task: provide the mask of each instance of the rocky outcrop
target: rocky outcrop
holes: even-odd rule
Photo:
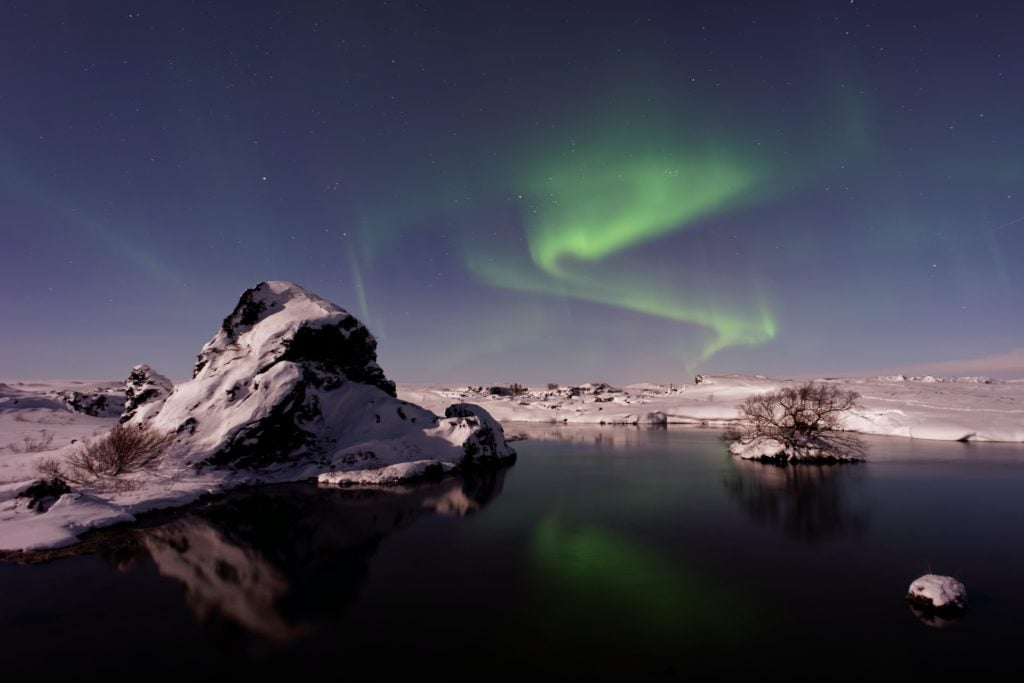
[[[28,499],[28,508],[38,513],[44,513],[63,495],[71,490],[67,483],[59,477],[53,477],[48,479],[40,479],[34,482],[23,491],[17,494],[17,498]]]
[[[245,292],[216,335],[201,349],[192,379],[175,387],[161,405],[142,404],[126,420],[130,422],[149,422],[154,428],[176,434],[170,455],[199,468],[275,470],[290,467],[295,475],[375,470],[418,461],[424,466],[397,468],[410,476],[511,462],[515,455],[505,442],[500,425],[478,406],[451,407],[444,418],[395,397],[395,386],[376,362],[376,341],[365,326],[346,311],[290,282],[265,282]],[[153,387],[140,370],[139,395]]]
[[[95,417],[113,417],[121,414],[124,403],[124,397],[118,393],[109,391],[83,392],[73,390],[57,391],[54,395],[71,411]]]
[[[124,409],[120,419],[122,423],[133,419],[142,407],[146,407],[146,414],[155,414],[173,389],[173,383],[166,377],[153,370],[150,366],[142,364],[134,367],[125,382],[125,397]]]

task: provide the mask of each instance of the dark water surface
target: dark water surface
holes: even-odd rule
[[[902,675],[938,679],[1017,672],[1024,611],[1024,446],[946,443],[888,439],[871,440],[871,461],[863,465],[780,467],[730,460],[713,431],[516,426],[510,431],[530,433],[513,468],[470,480],[454,479],[392,492],[321,491],[310,485],[289,485],[239,493],[137,530],[112,535],[109,545],[90,554],[33,566],[0,564],[0,654],[5,674],[33,674],[38,681],[66,675],[160,678],[298,678],[311,675],[350,680],[389,679],[403,674],[451,681],[624,676],[631,680],[783,675],[796,679]],[[972,607],[963,619],[940,628],[922,623],[902,599],[910,580],[929,571],[952,574],[967,584]]]

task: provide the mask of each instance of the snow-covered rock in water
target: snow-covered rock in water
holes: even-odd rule
[[[139,411],[144,408],[143,414],[139,418],[140,422],[145,421],[146,417],[157,413],[164,402],[173,389],[173,382],[166,377],[156,372],[149,365],[141,364],[134,367],[125,382],[125,399],[124,408],[120,421],[125,422],[134,418]]]
[[[937,612],[954,614],[965,610],[967,606],[967,595],[965,586],[959,581],[951,577],[932,574],[926,574],[913,581],[905,598],[918,608]]]
[[[456,403],[445,409],[446,422],[451,428],[451,432],[465,431],[466,436],[463,442],[464,459],[459,463],[463,469],[496,464],[514,457],[516,453],[507,445],[502,428],[498,422],[491,417],[489,413],[478,405],[467,403]]]
[[[436,479],[454,470],[454,465],[436,460],[430,459],[401,463],[373,469],[366,469],[330,472],[319,475],[318,483],[326,485],[343,486],[372,486],[389,485],[416,479]]]
[[[200,352],[193,379],[176,386],[154,415],[143,407],[129,423],[147,420],[151,427],[177,435],[168,456],[198,467],[267,470],[283,466],[305,468],[309,477],[325,472],[371,470],[412,461],[433,460],[456,467],[512,461],[515,452],[506,445],[500,426],[481,408],[471,407],[442,419],[427,410],[395,398],[395,384],[386,377],[376,361],[376,341],[364,325],[346,311],[290,282],[265,282],[245,292],[214,338]]]
[[[730,453],[744,459],[779,462],[856,462],[864,459],[863,451],[849,448],[846,444],[834,439],[830,439],[827,434],[808,439],[802,444],[785,444],[776,439],[768,437],[757,437],[748,441],[738,440],[731,443],[729,447]],[[837,439],[842,437],[837,434]]]

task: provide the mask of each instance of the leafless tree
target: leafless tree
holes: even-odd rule
[[[859,394],[831,384],[809,382],[795,387],[787,387],[748,397],[740,406],[741,419],[726,431],[724,439],[748,444],[758,439],[771,439],[777,441],[788,453],[800,452],[810,454],[806,459],[829,460],[860,460],[866,456],[866,445],[856,433],[842,431],[842,414],[858,408]]]

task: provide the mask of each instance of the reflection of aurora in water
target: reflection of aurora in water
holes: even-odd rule
[[[738,600],[698,574],[639,542],[596,526],[569,527],[552,515],[541,520],[530,545],[530,555],[543,586],[551,592],[541,597],[554,622],[565,628],[608,633],[621,629],[643,634],[655,640],[671,640],[680,636],[720,639],[735,635],[744,628],[749,616]]]

